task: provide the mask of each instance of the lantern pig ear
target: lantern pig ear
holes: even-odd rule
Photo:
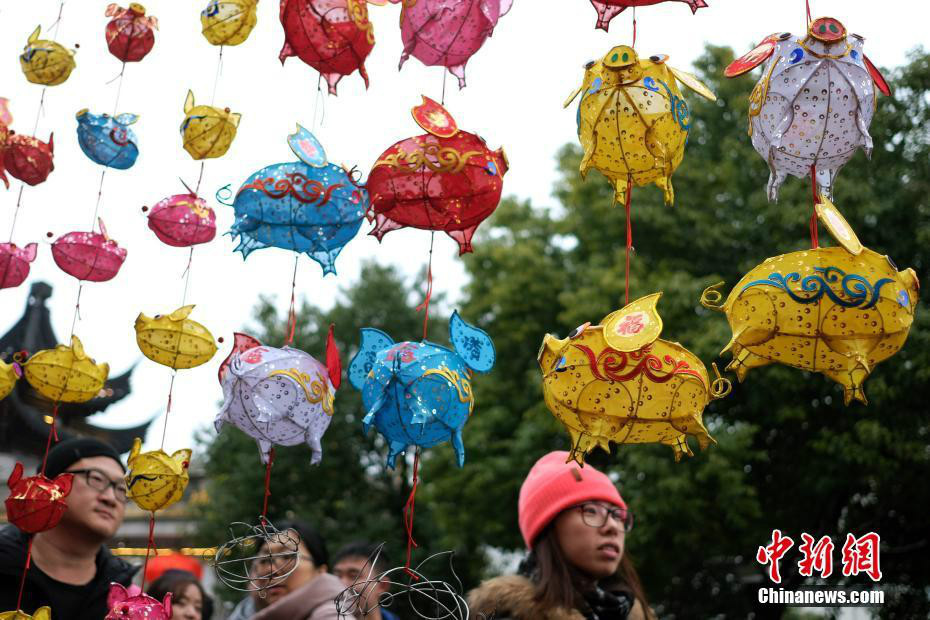
[[[877,88],[884,96],[891,96],[891,89],[884,77],[878,68],[872,63],[868,57],[863,54],[863,60],[866,67]]]
[[[185,114],[189,114],[192,109],[193,109],[195,105],[195,101],[193,92],[189,89],[184,105],[184,110]]]
[[[124,113],[119,115],[115,119],[115,121],[120,124],[126,126],[133,124],[139,119],[138,115],[131,113]]]
[[[131,469],[134,460],[138,457],[141,451],[142,440],[137,437],[134,440],[127,462]]]
[[[724,75],[729,78],[733,78],[748,72],[763,63],[771,57],[777,45],[780,40],[785,40],[791,37],[790,33],[776,33],[770,35],[764,39],[753,49],[731,63],[724,69]]]
[[[31,34],[28,38],[28,43],[33,43],[37,41],[39,37],[41,30],[41,26],[37,26],[36,28]]]
[[[61,491],[64,496],[67,496],[71,491],[73,482],[74,474],[68,473],[63,473],[56,477],[54,481]]]
[[[32,618],[35,620],[51,620],[51,609],[47,606],[43,606],[36,610]]]
[[[465,322],[455,310],[450,320],[450,338],[454,349],[464,360],[467,366],[476,372],[489,372],[495,363],[496,353],[491,337],[484,331]]]
[[[341,382],[341,377],[342,371],[340,354],[334,336],[334,325],[330,324],[326,348],[326,364],[330,381],[335,389],[339,389]]]
[[[17,461],[8,479],[8,487],[12,490],[17,483],[22,479],[23,469],[24,469],[22,463],[18,462]]]
[[[222,384],[224,378],[232,361],[233,356],[244,351],[261,346],[261,342],[257,339],[244,333],[234,332],[234,342],[233,347],[230,353],[220,366],[218,373],[219,382]]]
[[[129,598],[129,594],[125,587],[118,583],[111,583],[107,599],[107,604],[110,609],[117,604],[122,602]]]
[[[361,343],[358,351],[350,363],[348,371],[348,378],[353,387],[361,391],[368,375],[372,368],[377,353],[391,346],[395,343],[388,335],[381,331],[373,328],[362,328],[361,333]]]

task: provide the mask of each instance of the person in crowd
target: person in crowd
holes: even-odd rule
[[[346,588],[356,586],[356,591],[360,592],[359,608],[367,612],[365,620],[399,620],[398,616],[380,605],[390,587],[386,580],[380,580],[370,585],[364,584],[382,574],[390,567],[382,547],[379,553],[378,545],[360,541],[347,544],[335,554],[333,562],[333,572],[342,582]]]
[[[628,555],[624,553],[625,538],[633,526],[633,516],[615,486],[606,475],[587,464],[582,470],[575,462],[567,463],[568,452],[550,452],[535,463],[521,486],[518,504],[518,520],[521,533],[529,552],[517,575],[497,577],[484,582],[468,594],[468,601],[472,614],[498,620],[647,620],[655,617],[648,605],[641,582]]]
[[[107,614],[107,595],[112,581],[129,587],[137,568],[111,554],[105,543],[113,537],[123,520],[127,495],[124,467],[117,452],[108,444],[94,438],[75,438],[60,442],[49,451],[45,473],[47,477],[54,478],[65,471],[74,474],[72,488],[66,499],[67,508],[56,528],[32,535],[31,564],[25,580],[19,609],[31,614],[40,606],[50,606],[56,618],[73,620],[99,620]],[[26,560],[29,536],[13,525],[7,525],[0,530],[0,611],[16,610],[20,587],[20,580]]]
[[[328,573],[329,557],[324,539],[314,528],[305,522],[294,521],[276,524],[280,532],[291,530],[299,535],[296,567],[288,574],[294,564],[293,548],[285,541],[269,541],[259,549],[251,567],[252,584],[257,590],[235,608],[229,620],[340,620],[334,600],[345,589],[339,579]],[[280,578],[274,575],[287,575]]]
[[[210,620],[213,612],[212,600],[206,594],[200,582],[194,574],[185,570],[169,569],[151,583],[146,593],[157,600],[162,601],[167,593],[171,593],[172,620]]]

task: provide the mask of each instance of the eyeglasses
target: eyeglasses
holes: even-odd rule
[[[603,527],[607,522],[608,516],[616,522],[621,525],[625,532],[631,531],[633,527],[633,513],[624,508],[620,507],[610,507],[594,503],[586,503],[576,507],[581,511],[583,520],[585,524],[591,527],[598,528]]]
[[[263,576],[274,576],[279,569],[290,569],[298,559],[303,561],[312,562],[312,558],[308,555],[296,555],[292,552],[285,551],[278,553],[272,553],[259,557],[252,561],[251,566],[252,575]]]
[[[128,489],[124,480],[112,481],[103,471],[96,469],[81,469],[77,470],[69,470],[64,473],[80,474],[83,475],[88,486],[93,489],[101,493],[105,493],[111,486],[114,491],[114,495],[117,500],[123,503],[128,502]]]

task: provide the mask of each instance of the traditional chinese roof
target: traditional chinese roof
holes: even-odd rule
[[[52,404],[34,391],[26,381],[19,381],[11,394],[0,403],[0,450],[30,453],[40,455],[44,453]],[[102,412],[131,393],[130,380],[134,365],[121,375],[109,379],[100,395],[85,403],[64,403],[59,406],[57,432],[59,440],[75,436],[92,436],[108,442],[121,453],[129,452],[135,437],[144,437],[151,420],[135,427],[124,429],[110,429],[93,425],[86,420],[88,416]],[[9,361],[15,352],[24,350],[31,354],[40,350],[54,348],[59,342],[52,329],[49,310],[46,304],[52,293],[52,287],[44,282],[34,282],[31,288],[24,314],[10,330],[0,338],[0,357]]]

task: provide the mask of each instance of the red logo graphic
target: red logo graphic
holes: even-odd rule
[[[779,561],[795,543],[790,537],[783,536],[780,530],[776,529],[772,533],[772,541],[768,546],[758,548],[756,559],[761,565],[770,564],[769,569],[769,578],[776,583],[781,583],[781,576],[779,570]]]

